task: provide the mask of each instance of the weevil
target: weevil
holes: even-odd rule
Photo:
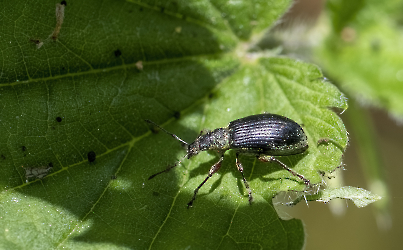
[[[252,193],[248,183],[244,175],[242,164],[239,159],[239,154],[253,155],[263,162],[275,162],[292,174],[302,180],[308,186],[310,186],[310,180],[306,179],[303,175],[299,174],[277,159],[273,156],[286,156],[304,153],[308,148],[308,140],[301,126],[294,121],[286,117],[280,115],[267,113],[248,116],[230,122],[227,127],[218,128],[212,131],[204,130],[200,134],[193,142],[189,144],[174,134],[169,132],[153,122],[149,120],[144,121],[156,126],[165,132],[186,145],[187,149],[186,155],[179,161],[162,171],[152,175],[148,178],[149,180],[162,173],[166,173],[178,165],[185,159],[189,159],[202,151],[211,150],[218,151],[220,155],[220,159],[210,169],[207,176],[204,180],[194,191],[194,195],[188,204],[188,208],[192,206],[198,192],[211,176],[220,169],[224,156],[225,151],[232,149],[236,151],[236,165],[242,176],[245,187],[248,191],[250,205],[253,199]]]

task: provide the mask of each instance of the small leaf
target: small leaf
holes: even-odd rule
[[[336,188],[328,188],[320,191],[319,197],[317,201],[326,203],[333,199],[339,198],[342,199],[348,199],[352,201],[358,207],[364,207],[378,200],[382,199],[382,197],[364,189],[348,186],[344,187]]]

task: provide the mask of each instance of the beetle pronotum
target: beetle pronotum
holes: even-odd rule
[[[207,181],[210,177],[220,169],[224,156],[225,151],[232,149],[236,151],[236,165],[242,176],[245,187],[248,191],[250,205],[253,199],[251,190],[243,172],[243,166],[239,159],[239,154],[246,154],[253,155],[263,162],[275,162],[292,174],[302,180],[308,186],[310,186],[310,180],[306,179],[303,175],[299,174],[277,159],[273,156],[285,156],[299,154],[305,152],[308,148],[308,140],[303,130],[299,124],[292,120],[283,116],[272,114],[260,114],[249,116],[232,121],[227,127],[219,128],[212,131],[202,131],[192,144],[187,143],[176,135],[167,131],[150,120],[145,121],[154,125],[181,142],[187,145],[187,154],[179,161],[162,171],[150,176],[149,180],[162,173],[167,172],[181,163],[183,159],[190,158],[206,150],[213,150],[218,151],[221,155],[219,160],[211,167],[207,176],[201,184],[194,190],[194,194],[191,200],[187,205],[191,207],[199,190]]]

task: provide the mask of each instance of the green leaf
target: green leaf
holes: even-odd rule
[[[403,8],[401,1],[388,1],[384,3],[377,1],[368,1],[364,8],[358,13],[356,18],[349,23],[345,22],[339,22],[332,17],[333,26],[337,26],[323,45],[316,52],[317,61],[319,61],[329,76],[336,80],[349,95],[364,103],[383,107],[400,120],[403,114],[403,72],[401,67],[401,63],[403,56],[403,47],[401,41],[402,37],[401,16],[401,11]],[[344,20],[344,9],[338,13],[331,9],[331,15]]]
[[[333,199],[339,198],[346,199],[350,199],[358,207],[364,207],[378,200],[382,199],[382,197],[364,189],[348,186],[344,187],[336,188],[329,188],[325,189],[318,194],[316,200],[320,202],[324,202],[326,203]],[[311,200],[310,197],[307,197],[308,200]]]
[[[310,149],[304,154],[277,158],[314,183],[322,181],[318,171],[331,171],[340,165],[342,155],[348,141],[342,120],[328,108],[347,109],[346,98],[332,85],[326,82],[317,66],[285,58],[275,57],[252,60],[248,52],[240,53],[240,39],[250,39],[250,35],[270,26],[289,7],[290,1],[273,1],[274,5],[261,1],[242,1],[234,7],[232,1],[212,3],[205,1],[103,1],[72,1],[67,1],[60,33],[55,41],[50,36],[55,28],[55,4],[46,2],[1,3],[0,48],[1,52],[0,139],[1,168],[0,221],[0,247],[8,249],[19,248],[102,248],[171,249],[194,248],[199,249],[224,248],[300,249],[304,244],[303,226],[300,220],[280,220],[270,200],[280,191],[305,189],[305,184],[277,165],[257,162],[254,157],[242,156],[241,160],[254,195],[254,203],[250,207],[240,174],[235,167],[234,152],[228,150],[221,170],[204,185],[191,209],[187,209],[186,205],[210,168],[218,159],[214,152],[204,152],[194,159],[185,161],[170,172],[148,181],[148,177],[185,155],[180,143],[165,134],[151,129],[143,119],[150,119],[187,141],[193,141],[201,129],[225,126],[233,119],[264,112],[282,114],[302,124],[309,139]],[[236,19],[240,7],[246,8],[249,14]],[[88,152],[96,152],[96,161],[88,162]],[[322,138],[330,139],[324,143],[316,144]]]

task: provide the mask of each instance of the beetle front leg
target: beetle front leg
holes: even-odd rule
[[[272,156],[259,155],[261,156],[258,156],[258,159],[264,162],[275,162],[281,166],[289,172],[295,176],[296,176],[302,180],[308,187],[311,186],[310,181],[310,180],[305,178],[304,176],[296,172],[283,163],[274,157]]]
[[[202,183],[194,190],[194,194],[190,202],[189,201],[187,205],[189,209],[189,207],[192,207],[192,205],[200,188],[205,184],[210,177],[220,169],[222,161],[223,161],[224,157],[224,155],[222,155],[219,161],[212,166],[209,171],[208,175]]]
[[[253,199],[251,190],[249,185],[245,177],[243,172],[243,168],[241,163],[239,159],[239,153],[236,153],[236,164],[239,171],[241,172],[243,180],[245,186],[248,191],[249,197],[249,203],[252,204]]]

